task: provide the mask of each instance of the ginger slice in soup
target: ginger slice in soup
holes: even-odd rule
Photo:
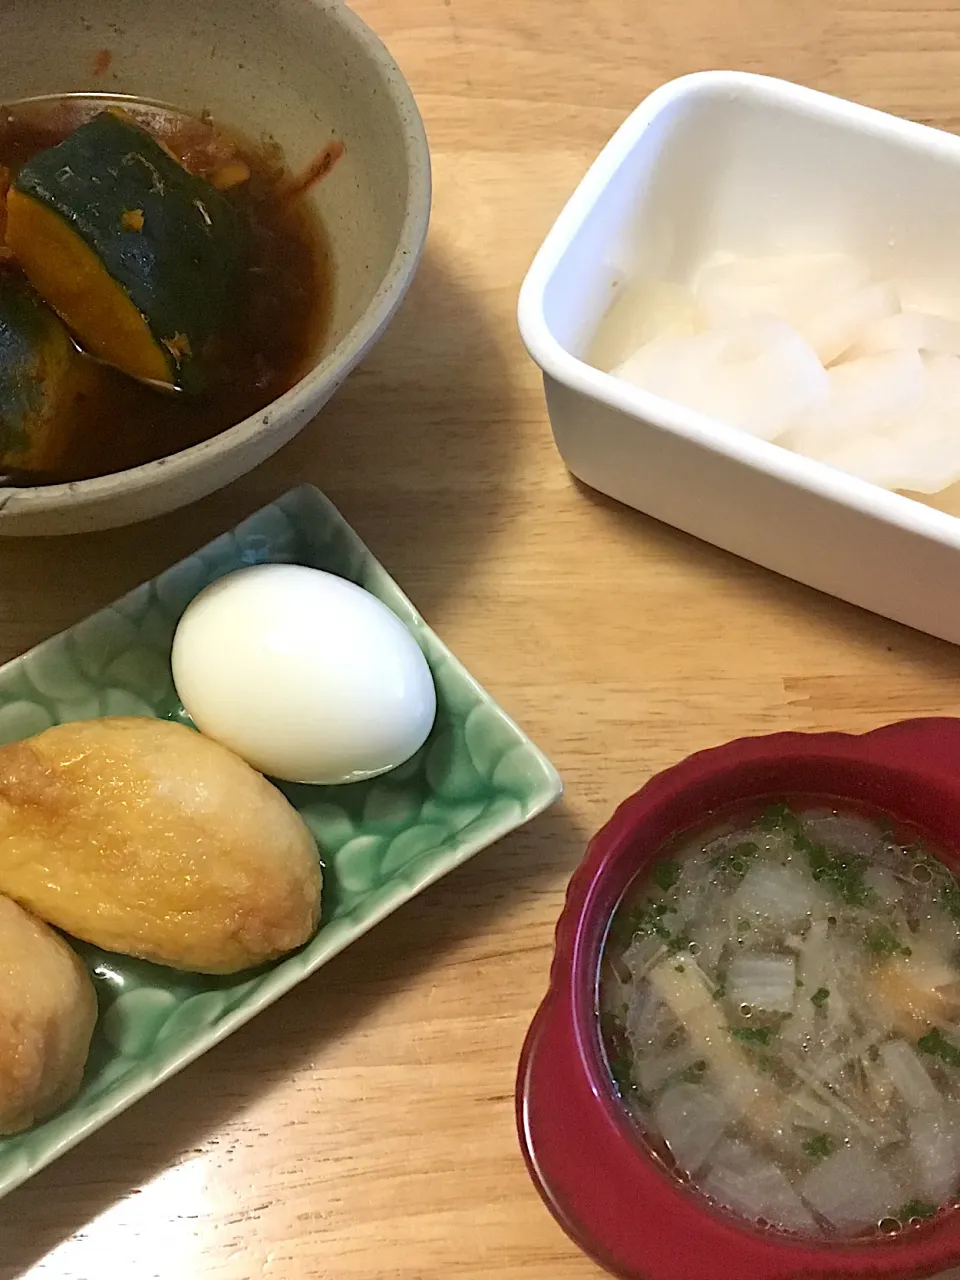
[[[932,1024],[951,1019],[960,1011],[960,974],[932,949],[915,947],[910,956],[894,956],[880,967],[871,978],[869,986],[870,997],[883,1021],[908,1037],[917,1035]]]
[[[711,994],[704,976],[695,963],[686,958],[680,967],[672,957],[651,970],[649,979],[654,989],[679,1020],[698,1053],[708,1064],[723,1095],[736,1110],[749,1129],[762,1139],[773,1142],[782,1131],[782,1100],[777,1090],[754,1071],[745,1053],[733,1039],[720,1009]]]

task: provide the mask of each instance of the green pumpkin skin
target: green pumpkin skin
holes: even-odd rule
[[[95,402],[101,370],[78,351],[65,327],[22,278],[6,270],[0,274],[0,463],[4,468],[37,471],[55,471],[73,437],[86,426]]]
[[[202,392],[207,384],[203,355],[209,341],[229,325],[231,311],[238,301],[243,270],[248,256],[245,220],[232,199],[190,173],[149,134],[130,119],[106,110],[73,132],[59,144],[41,152],[21,167],[11,188],[52,211],[97,259],[145,322],[169,373],[169,384],[188,393]],[[25,260],[25,269],[41,293],[85,343],[85,335],[57,300],[55,283],[46,290]],[[8,223],[8,238],[18,258],[13,225]]]

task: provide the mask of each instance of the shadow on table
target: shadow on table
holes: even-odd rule
[[[843,643],[868,646],[908,659],[911,667],[934,677],[956,682],[960,676],[960,648],[789,579],[677,529],[597,491],[572,476],[570,480],[583,499],[590,502],[619,533],[634,537],[659,555],[668,555],[680,569],[725,578],[748,609],[753,601],[766,612],[785,617],[793,614],[805,625],[814,624]],[[945,705],[928,708],[924,714],[960,714],[960,685],[955,685]],[[923,710],[914,706],[913,715]]]
[[[486,554],[490,540],[500,532],[520,463],[516,411],[518,399],[510,347],[520,348],[510,297],[509,331],[499,311],[457,275],[458,265],[452,254],[431,243],[406,304],[380,344],[342,390],[328,411],[267,468],[285,474],[284,488],[297,479],[307,479],[325,491],[428,618],[470,577],[472,566]]]
[[[495,941],[499,918],[519,898],[564,884],[585,850],[586,836],[562,802],[527,826],[508,836],[418,896],[246,1026],[0,1202],[0,1278],[10,1280],[25,1274],[60,1244],[208,1140],[236,1114],[315,1057],[327,1043],[336,1042],[466,937],[487,934]],[[194,1211],[193,1204],[183,1203],[184,1216]],[[235,1089],[223,1088],[225,1080],[235,1081]],[[484,956],[484,964],[496,963],[493,956]],[[558,890],[556,912],[563,904]],[[512,1075],[503,1088],[512,1089]]]
[[[250,475],[190,507],[142,524],[100,533],[45,539],[0,539],[0,566],[4,587],[0,610],[0,646],[10,654],[28,647],[159,572],[293,486],[308,481],[323,489],[428,616],[467,576],[497,528],[517,459],[513,409],[516,399],[507,358],[514,337],[458,274],[456,260],[431,242],[407,298],[386,333],[319,416],[289,444]],[[33,601],[37,581],[47,585],[40,611],[32,602],[28,617],[15,604],[21,596]]]

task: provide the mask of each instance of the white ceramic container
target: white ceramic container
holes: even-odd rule
[[[589,365],[585,355],[616,292],[637,275],[682,280],[715,249],[755,253],[835,249],[865,258],[878,278],[907,278],[936,305],[956,313],[960,303],[960,138],[783,81],[743,73],[705,72],[674,80],[654,92],[622,125],[586,174],[541,246],[521,289],[518,320],[527,349],[543,370],[546,399],[557,446],[571,472],[589,486],[705,540],[811,586],[954,643],[960,643],[960,519],[903,495],[890,492],[654,396]]]

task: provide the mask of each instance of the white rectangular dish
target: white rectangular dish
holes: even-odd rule
[[[960,138],[783,81],[743,73],[704,72],[674,80],[654,92],[622,125],[586,174],[541,246],[521,289],[518,316],[523,341],[542,371],[555,442],[569,470],[586,484],[678,528],[786,576],[954,643],[960,643],[960,593],[949,590],[960,567],[960,519],[906,496],[885,490],[650,394],[586,363],[591,342],[618,289],[639,274],[680,280],[717,248],[745,254],[838,251],[863,258],[878,277],[906,278],[946,312],[960,306]]]

